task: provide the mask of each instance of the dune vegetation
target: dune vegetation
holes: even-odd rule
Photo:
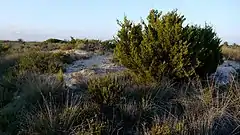
[[[223,63],[224,59],[240,61],[240,47],[236,46],[221,44],[221,40],[210,25],[183,25],[186,18],[175,10],[169,12],[165,14],[157,10],[151,10],[145,22],[134,23],[125,16],[122,21],[117,21],[120,27],[114,39],[104,41],[92,39],[78,39],[62,40],[52,38],[42,42],[28,42],[21,39],[17,41],[0,41],[0,135],[7,135],[227,135],[240,133],[240,84],[237,77],[227,85],[218,85],[213,79],[209,79],[209,75],[213,74],[219,65]],[[71,53],[65,53],[73,50],[82,50],[99,55],[109,53],[113,54],[113,62],[127,68],[119,72],[92,75],[86,80],[77,79],[78,86],[74,89],[67,87],[63,75],[66,71],[66,67],[78,59],[89,59],[72,57]]]

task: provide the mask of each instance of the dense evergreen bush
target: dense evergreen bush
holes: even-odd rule
[[[205,27],[202,28],[202,27],[196,25],[192,26],[189,26],[185,27],[185,31],[186,30],[188,35],[185,37],[188,37],[189,46],[188,48],[191,55],[190,55],[192,59],[195,59],[199,61],[200,62],[199,66],[195,69],[196,73],[201,77],[206,77],[207,74],[215,72],[217,66],[223,62],[223,57],[220,44],[221,42],[220,37],[219,39],[214,31],[213,33],[213,29],[209,25],[205,24]]]
[[[163,14],[157,10],[151,10],[149,16],[147,17],[148,23],[143,22],[141,23],[135,24],[129,20],[125,15],[123,22],[117,21],[121,28],[118,32],[116,40],[115,56],[118,58],[119,62],[131,70],[136,74],[144,78],[144,80],[160,80],[162,76],[167,76],[173,79],[188,79],[196,76],[205,77],[207,73],[212,73],[221,62],[222,55],[219,47],[220,41],[216,34],[211,27],[207,25],[204,27],[197,26],[183,25],[184,21],[186,20],[183,15],[179,15],[176,10]]]

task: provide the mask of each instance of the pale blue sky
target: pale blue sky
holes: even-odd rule
[[[123,19],[125,13],[128,17],[128,18],[135,21],[139,21],[141,17],[145,19],[151,8],[162,10],[164,12],[176,9],[187,18],[187,22],[197,24],[211,23],[216,31],[223,41],[226,41],[240,43],[240,0],[2,0],[0,3],[0,13],[1,17],[0,26],[0,39],[15,39],[22,38],[25,40],[43,40],[51,37],[68,39],[72,36],[79,38],[90,38],[109,39],[116,34],[118,27],[115,19]]]

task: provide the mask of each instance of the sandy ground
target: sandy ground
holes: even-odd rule
[[[125,69],[123,66],[120,66],[112,62],[111,63],[112,55],[113,54],[107,54],[101,55],[87,52],[78,50],[78,51],[71,52],[76,54],[73,55],[79,55],[79,58],[83,57],[86,59],[80,59],[75,61],[71,64],[66,67],[66,71],[64,74],[64,79],[67,86],[73,89],[76,88],[76,84],[80,83],[78,82],[84,80],[85,80],[92,75],[97,74],[104,74],[112,72],[116,72],[121,71]]]

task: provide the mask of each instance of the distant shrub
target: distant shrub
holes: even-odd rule
[[[188,26],[184,27],[183,24],[185,20],[184,16],[178,15],[176,11],[169,12],[164,15],[156,10],[151,10],[147,19],[148,23],[143,22],[138,24],[133,23],[125,17],[123,22],[117,21],[121,28],[118,32],[116,40],[115,56],[116,56],[121,64],[130,69],[136,74],[147,80],[161,80],[161,76],[167,76],[173,79],[182,80],[197,76],[204,77],[209,73],[214,72],[218,64],[222,63],[222,56],[219,45],[220,41],[216,34],[210,26],[201,27],[197,26]]]
[[[20,38],[19,40],[18,38],[18,42],[21,44],[25,44],[25,41],[24,40]]]
[[[0,42],[0,55],[6,52],[10,49],[10,46],[9,45],[1,44]]]
[[[18,64],[18,70],[23,71],[31,71],[39,73],[57,73],[60,69],[64,69],[64,63],[71,63],[71,58],[68,56],[61,53],[55,53],[37,52],[31,52],[21,57]]]
[[[66,43],[68,42],[63,40],[51,38],[49,40],[48,38],[45,42],[44,40],[44,43]]]
[[[61,68],[57,74],[57,79],[62,82],[64,80],[63,73],[62,69]]]
[[[60,45],[56,44],[46,43],[43,43],[39,44],[39,47],[41,51],[51,51],[56,50],[60,48]]]
[[[95,43],[86,43],[82,45],[81,48],[82,50],[91,51],[101,50],[101,46],[102,48],[101,44]]]
[[[104,46],[103,46],[101,41],[100,40],[88,39],[76,39],[76,45],[78,49],[86,50],[87,51],[102,51],[104,50]]]
[[[75,48],[75,44],[63,44],[65,45],[61,45],[60,48],[62,50],[71,50]]]
[[[69,41],[69,43],[74,44],[78,43],[77,42],[75,38],[74,40],[74,37],[71,36],[70,38],[72,39]]]
[[[102,42],[100,40],[92,39],[77,39],[76,42],[78,43],[91,44],[99,44]]]
[[[113,50],[116,46],[116,44],[115,40],[106,40],[102,42],[102,44],[105,48],[105,49],[109,50]]]

